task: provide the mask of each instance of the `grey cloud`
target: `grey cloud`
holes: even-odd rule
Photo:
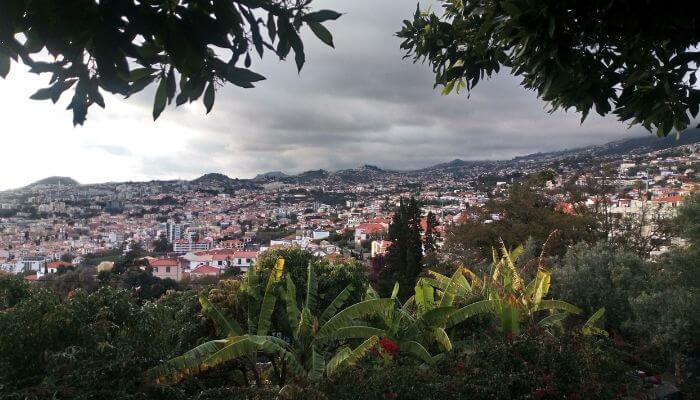
[[[268,55],[264,60],[253,65],[253,69],[267,76],[266,80],[250,91],[228,86],[218,92],[214,113],[205,117],[201,107],[168,111],[166,116],[177,123],[198,129],[200,134],[182,150],[168,159],[144,160],[142,174],[198,174],[213,171],[244,177],[269,170],[292,172],[321,168],[335,170],[369,163],[396,169],[418,168],[455,158],[472,159],[501,159],[539,151],[548,151],[602,143],[633,135],[648,134],[637,129],[631,131],[613,119],[592,117],[581,126],[579,114],[560,112],[548,114],[542,101],[520,87],[518,79],[504,73],[480,84],[468,99],[466,94],[442,96],[433,87],[433,76],[427,65],[404,60],[395,33],[414,11],[415,3],[380,0],[328,1],[317,1],[316,7],[336,9],[347,13],[337,21],[327,24],[335,36],[336,49],[329,49],[306,31],[307,64],[299,75],[291,60],[281,63]],[[150,96],[143,96],[144,103],[150,105]]]

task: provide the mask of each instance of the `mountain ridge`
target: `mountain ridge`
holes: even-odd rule
[[[379,176],[405,174],[427,173],[440,171],[447,172],[458,171],[465,168],[488,165],[502,165],[508,163],[516,163],[538,161],[545,161],[552,158],[579,155],[596,156],[623,155],[654,151],[689,144],[700,142],[700,128],[685,130],[678,138],[672,137],[659,138],[655,136],[638,137],[622,139],[603,144],[555,151],[534,153],[501,160],[465,160],[457,158],[450,161],[416,169],[406,170],[395,170],[382,168],[376,165],[366,164],[355,168],[341,169],[333,172],[323,169],[309,170],[296,174],[288,174],[282,171],[272,171],[259,174],[251,179],[232,178],[225,174],[216,172],[208,173],[189,181],[191,185],[222,185],[228,187],[245,187],[254,185],[256,181],[277,180],[288,182],[306,182],[318,179],[324,179],[335,177],[339,178],[350,183],[360,183],[368,181]],[[41,185],[49,185],[82,186],[79,182],[69,177],[51,176],[35,182],[20,189],[29,188]],[[168,180],[154,180],[158,182],[168,182]]]

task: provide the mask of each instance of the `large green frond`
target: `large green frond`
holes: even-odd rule
[[[318,331],[316,337],[317,340],[323,340],[337,330],[344,327],[348,326],[352,320],[366,316],[373,315],[379,315],[394,303],[392,299],[374,299],[364,301],[350,306],[337,313],[326,322]]]
[[[305,307],[311,310],[315,310],[317,302],[318,283],[316,274],[315,273],[313,263],[309,262],[307,269],[307,279],[306,298],[306,302]]]
[[[494,305],[492,300],[482,300],[468,305],[458,310],[453,312],[448,319],[446,323],[446,327],[450,327],[458,324],[476,315],[490,313],[494,311]]]
[[[260,346],[255,342],[250,339],[252,335],[245,335],[228,339],[225,345],[215,353],[203,360],[201,364],[203,368],[208,368],[216,366],[222,363],[236,359],[243,356],[249,355],[259,350]]]
[[[311,365],[308,376],[310,380],[314,382],[320,380],[323,376],[325,368],[325,361],[322,355],[317,351],[315,346],[312,346]]]
[[[596,334],[606,336],[609,334],[605,330],[598,327],[596,325],[599,319],[603,316],[605,312],[605,308],[604,307],[597,310],[586,322],[582,327],[582,331],[584,335],[589,335]]]
[[[574,314],[580,314],[582,310],[578,307],[567,302],[559,300],[542,300],[536,308],[535,311],[542,310],[562,310]]]
[[[380,298],[379,294],[376,291],[371,285],[367,285],[367,288],[364,295],[363,300],[367,300],[376,299]]]
[[[448,352],[452,350],[452,344],[450,339],[447,333],[443,328],[436,328],[432,331],[436,341],[440,346],[444,352]]]
[[[267,334],[271,325],[271,318],[275,308],[277,297],[275,290],[282,277],[284,270],[284,259],[279,258],[268,279],[260,309],[257,327],[257,334],[260,336],[268,335]]]
[[[293,333],[296,334],[298,328],[300,313],[297,303],[296,295],[296,287],[289,273],[286,277],[286,286],[285,297],[286,311],[288,322]]]
[[[386,336],[386,332],[382,329],[373,327],[365,326],[350,326],[338,329],[331,335],[330,339],[334,340],[357,339],[364,339],[368,338],[372,336]]]
[[[221,349],[227,344],[227,339],[210,341],[202,344],[194,348],[179,356],[169,360],[151,369],[146,372],[146,378],[150,381],[159,384],[170,382],[176,382],[185,377],[202,371],[207,368],[203,366],[203,362]]]
[[[552,314],[540,320],[537,325],[541,327],[547,327],[555,324],[563,320],[571,314],[565,312],[562,312],[558,313]]]
[[[425,313],[416,320],[417,323],[422,323],[429,327],[438,326],[444,326],[450,317],[456,310],[456,308],[451,306],[445,307],[437,307],[430,310]]]
[[[338,370],[339,370],[342,365],[352,352],[350,348],[346,346],[342,346],[336,353],[329,361],[327,364],[326,371],[329,376],[333,375]]]
[[[434,288],[428,284],[423,282],[419,281],[415,288],[415,302],[418,308],[418,315],[421,315],[434,307]]]
[[[446,286],[443,290],[443,294],[440,303],[440,307],[445,307],[452,306],[456,297],[459,296],[464,296],[468,291],[468,283],[462,272],[462,268],[460,266],[455,272],[452,277],[448,281]]]
[[[368,354],[371,349],[376,346],[379,341],[378,336],[372,336],[366,340],[356,348],[352,350],[346,347],[341,348],[335,356],[329,361],[327,369],[328,375],[332,375],[342,368],[347,366],[351,366],[357,363],[361,359]]]
[[[321,315],[319,319],[319,325],[322,325],[326,322],[343,306],[350,296],[354,288],[352,284],[349,284],[328,306]]]
[[[401,343],[399,347],[402,352],[409,354],[418,359],[429,365],[432,365],[433,359],[429,352],[425,348],[423,345],[415,341],[407,341],[402,343]]]
[[[399,291],[399,283],[397,282],[396,281],[391,294],[391,299],[396,299],[398,295]]]
[[[211,318],[215,320],[223,329],[225,334],[229,337],[237,336],[243,334],[243,331],[239,324],[234,320],[227,317],[203,295],[199,295],[199,301],[203,312]]]

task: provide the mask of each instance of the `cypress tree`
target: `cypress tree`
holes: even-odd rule
[[[402,198],[389,227],[388,238],[392,243],[386,257],[386,264],[379,274],[378,284],[381,295],[390,295],[395,281],[400,283],[400,298],[405,299],[409,297],[423,268],[422,261],[422,248],[420,219],[421,215],[421,209],[414,197],[407,204]]]

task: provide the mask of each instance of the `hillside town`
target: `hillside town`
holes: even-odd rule
[[[40,280],[64,267],[80,266],[87,256],[126,251],[135,243],[153,253],[147,260],[155,277],[177,280],[220,276],[225,269],[234,267],[243,273],[255,262],[259,254],[271,248],[296,246],[328,260],[352,258],[365,262],[387,251],[391,244],[386,238],[393,211],[401,198],[415,197],[423,206],[423,230],[428,212],[437,218],[440,245],[451,227],[467,219],[488,202],[503,199],[511,186],[527,177],[539,176],[543,183],[539,190],[555,203],[559,212],[572,213],[581,206],[591,209],[604,204],[608,213],[620,217],[642,218],[644,235],[654,235],[657,220],[672,217],[684,197],[700,186],[700,144],[690,143],[651,151],[643,146],[635,151],[616,152],[604,146],[490,162],[455,161],[416,171],[386,171],[373,166],[335,172],[311,171],[292,176],[279,173],[262,175],[250,180],[232,179],[220,174],[209,174],[195,180],[135,182],[82,185],[68,178],[50,178],[20,189],[0,193],[0,270],[13,274],[22,274],[29,280]],[[108,261],[98,265],[98,270],[107,270],[111,267]],[[674,240],[669,237],[658,237],[666,246]],[[482,223],[500,219],[500,215],[492,215]],[[607,185],[609,191],[596,190]]]

